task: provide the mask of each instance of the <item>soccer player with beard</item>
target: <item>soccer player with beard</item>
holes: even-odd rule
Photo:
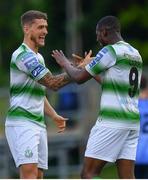
[[[5,127],[6,132],[6,136],[9,146],[17,167],[19,167],[20,175],[21,179],[43,179],[43,169],[48,169],[48,157],[47,136],[46,127],[44,119],[44,113],[52,118],[59,130],[59,132],[63,132],[65,130],[67,118],[63,118],[62,116],[58,115],[49,103],[45,95],[45,87],[49,88],[53,90],[57,90],[70,82],[69,76],[65,73],[59,75],[53,76],[49,70],[45,65],[43,56],[38,52],[39,48],[45,46],[45,38],[48,32],[47,29],[47,17],[46,13],[34,10],[31,10],[24,13],[21,17],[21,22],[24,35],[24,39],[23,42],[17,50],[16,49],[12,55],[10,66],[10,107],[7,115]]]

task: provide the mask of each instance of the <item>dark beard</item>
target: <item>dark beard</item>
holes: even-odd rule
[[[35,37],[32,35],[30,38],[32,42],[36,45],[37,49],[39,47],[41,47],[37,42]]]
[[[31,36],[30,39],[36,44],[37,44],[36,39],[34,36]]]

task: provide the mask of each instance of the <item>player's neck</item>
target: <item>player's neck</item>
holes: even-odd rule
[[[110,44],[114,44],[120,41],[123,41],[123,39],[120,34],[112,34],[110,37],[110,41],[109,39],[110,43]]]
[[[24,43],[32,50],[36,53],[38,53],[38,47],[34,45],[36,44],[32,41],[29,41],[25,39],[24,39],[23,43]]]

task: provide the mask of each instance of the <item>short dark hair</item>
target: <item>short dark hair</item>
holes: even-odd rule
[[[35,19],[43,19],[47,20],[48,18],[47,19],[47,14],[43,12],[35,10],[30,10],[26,12],[21,16],[21,25],[24,26],[24,25],[30,23],[28,24],[32,24]]]
[[[113,30],[119,32],[120,32],[121,28],[120,23],[117,17],[113,16],[106,16],[102,18],[98,21],[97,26],[97,30],[104,28],[109,30]]]

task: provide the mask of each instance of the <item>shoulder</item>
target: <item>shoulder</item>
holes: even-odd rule
[[[36,57],[35,56],[33,52],[24,52],[20,53],[17,57],[17,59],[23,59],[21,60],[27,59],[32,57]]]
[[[43,58],[42,54],[38,52],[37,55],[42,58]]]
[[[40,61],[44,62],[44,57],[39,53],[37,53],[37,56]]]
[[[29,51],[25,48],[26,47],[22,45],[17,49],[16,49],[12,55],[12,60],[15,61],[23,61],[24,60],[32,57],[35,56],[33,52]]]
[[[105,46],[99,51],[103,54],[108,54],[114,57],[116,57],[116,52],[114,47],[112,46],[114,45],[107,45]]]

